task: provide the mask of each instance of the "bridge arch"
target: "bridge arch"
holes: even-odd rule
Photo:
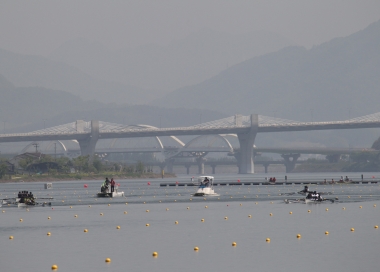
[[[44,144],[43,151],[45,151],[41,153],[47,153],[47,151],[55,144],[53,143],[57,143],[59,147],[60,147],[63,152],[64,155],[67,156],[68,149],[67,148],[63,142],[59,140],[56,141],[50,141]],[[20,154],[26,153],[33,145],[38,144],[40,145],[41,142],[32,142],[30,143],[20,151]]]
[[[230,142],[224,136],[217,134],[213,134],[215,135],[202,135],[195,138],[188,142],[184,147],[184,148],[189,147],[197,142],[204,140],[208,141],[207,147],[209,147],[213,146],[216,141],[219,140],[220,140],[227,145],[226,146],[230,149],[231,153],[233,150],[233,148]]]

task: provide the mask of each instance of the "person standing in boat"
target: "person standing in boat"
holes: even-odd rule
[[[111,178],[111,183],[110,181],[111,187],[111,192],[114,192],[114,188],[116,183],[115,182],[113,178]]]

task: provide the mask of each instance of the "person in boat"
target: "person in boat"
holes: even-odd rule
[[[342,183],[343,181],[343,177],[342,175],[339,181],[340,182]]]
[[[273,182],[273,178],[271,177],[270,176],[269,182]]]
[[[346,182],[350,181],[349,180],[348,176],[346,176],[345,179]]]
[[[275,182],[276,182],[276,178],[274,176],[272,181]]]
[[[209,185],[209,179],[206,177],[205,176],[204,182],[203,182],[206,187]]]
[[[309,192],[308,187],[309,186],[304,186],[304,188],[301,192],[305,193]]]
[[[333,180],[332,178],[331,184],[335,184],[334,178]]]
[[[113,178],[112,177],[110,182],[111,186],[111,192],[114,192],[115,184],[116,184]]]

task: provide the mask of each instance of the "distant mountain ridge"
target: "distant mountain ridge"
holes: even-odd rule
[[[148,102],[155,96],[149,90],[145,90],[134,86],[130,86],[115,82],[107,81],[90,76],[77,68],[61,62],[51,60],[41,56],[24,55],[11,52],[6,50],[0,49],[0,73],[13,83],[16,87],[43,87],[48,89],[63,90],[75,94],[85,100],[95,100],[107,103],[112,102],[122,104],[143,104]]]
[[[209,29],[203,29],[180,40],[176,40],[165,46],[149,44],[132,49],[123,49],[115,51],[109,50],[99,43],[86,40],[82,38],[73,39],[63,44],[49,55],[50,59],[67,63],[80,69],[91,75],[111,81],[115,81],[133,85],[148,89],[159,90],[161,95],[177,88],[201,82],[230,66],[252,57],[279,50],[294,43],[277,34],[264,32],[254,32],[239,35],[213,31]]]
[[[201,83],[176,90],[168,95],[153,102],[156,105],[168,107],[204,108],[222,111],[229,114],[240,113],[246,114],[255,113],[304,121],[319,120],[343,120],[353,116],[358,116],[380,111],[378,105],[380,98],[380,21],[372,24],[365,29],[344,38],[337,38],[308,50],[301,47],[287,47],[277,52],[253,58],[236,65]]]

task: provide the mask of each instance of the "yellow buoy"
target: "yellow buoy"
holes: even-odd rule
[[[111,204],[108,204],[109,207]]]
[[[268,215],[273,216],[273,214],[271,213]]]
[[[158,255],[158,253],[157,252],[153,252],[152,255],[153,257],[157,257]]]
[[[187,211],[188,210],[191,208],[187,207]]]
[[[146,210],[146,212],[149,212],[149,210]]]
[[[237,246],[237,243],[236,242],[232,242],[232,246],[235,247]]]
[[[9,236],[9,238],[11,241],[14,237],[13,236]]]
[[[299,239],[301,238],[301,235],[299,234],[298,233],[296,237]]]
[[[202,222],[206,221],[202,218],[201,221]]]
[[[360,210],[362,207],[363,206],[359,206]]]
[[[117,226],[116,229],[120,229],[120,226]]]
[[[255,206],[256,205],[259,203],[255,202]]]
[[[248,215],[248,218],[251,218],[252,216],[253,215]]]
[[[374,204],[373,207],[376,207],[376,204]]]
[[[290,211],[289,214],[292,214],[292,211]]]
[[[149,227],[151,225],[148,223],[147,222],[146,227]]]
[[[167,211],[170,209],[166,208],[166,212]]]
[[[308,210],[308,213],[311,213],[311,210]]]
[[[79,217],[77,216],[79,215],[74,215],[75,218]]]
[[[374,228],[377,229],[378,229],[378,225],[375,225]]]
[[[354,232],[355,229],[353,228],[351,228],[351,232]]]
[[[175,221],[175,224],[178,224],[178,221]]]
[[[194,247],[194,251],[198,251],[200,249],[198,247]]]
[[[87,233],[89,231],[86,229],[84,229],[84,232]]]
[[[52,218],[50,217],[46,218],[49,220]]]
[[[91,207],[91,205],[87,206],[90,207]]]
[[[126,205],[128,205],[127,201],[125,204]]]
[[[54,264],[55,265],[52,265],[51,269],[53,270],[57,270],[58,268],[58,266]]]
[[[205,208],[208,208],[208,206],[205,206]]]
[[[103,213],[100,213],[100,216],[103,216]]]
[[[228,217],[224,217],[225,220],[228,220]]]
[[[191,201],[192,201],[192,198],[188,199]]]
[[[23,219],[19,219],[20,222],[23,222]]]
[[[273,202],[270,202],[270,204],[273,204]]]
[[[241,202],[240,205],[241,206],[242,206]]]
[[[325,211],[328,211],[328,208],[326,208]]]
[[[70,209],[72,209],[72,206],[70,206]]]
[[[329,232],[327,231],[325,231],[325,235],[329,235]]]
[[[48,231],[47,236],[51,236],[51,233],[49,232]]]
[[[124,214],[127,214],[127,211],[124,211]]]
[[[270,242],[270,238],[266,238],[266,242]]]
[[[111,261],[111,259],[110,258],[106,258],[105,261],[106,263],[110,263]]]
[[[345,207],[341,208],[344,210],[345,210]]]

